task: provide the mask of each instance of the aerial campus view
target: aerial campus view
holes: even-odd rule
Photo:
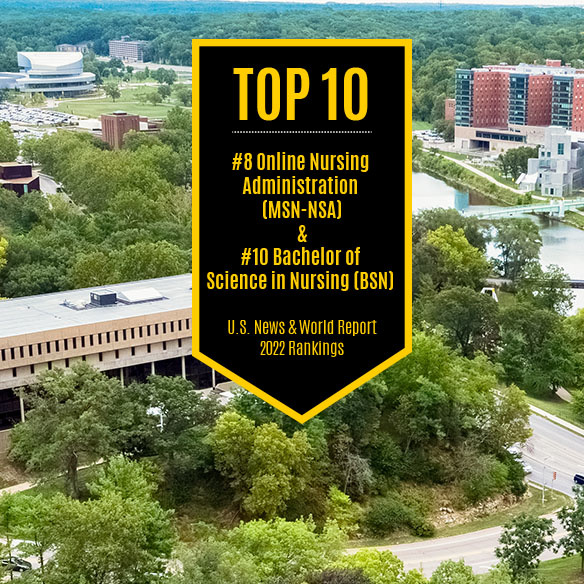
[[[448,2],[328,5],[241,2],[5,0],[1,7],[0,61],[0,579],[49,584],[529,584],[584,583],[584,400],[584,12],[581,6],[506,6]],[[192,312],[191,285],[191,38],[412,38],[413,42],[413,353],[302,426],[191,356]]]

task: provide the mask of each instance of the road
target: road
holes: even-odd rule
[[[553,489],[572,495],[573,475],[577,472],[584,472],[584,436],[573,433],[538,415],[532,415],[529,420],[533,430],[533,436],[524,447],[523,455],[532,467],[533,471],[529,478],[531,482],[541,485],[544,479],[548,488],[551,484],[553,471],[557,471],[557,479],[553,484]],[[375,549],[392,551],[403,561],[406,569],[422,569],[425,575],[429,576],[442,561],[449,559],[457,560],[462,559],[477,573],[485,573],[498,562],[494,553],[502,530],[500,526],[471,533],[421,542],[391,546],[383,546]],[[554,552],[549,551],[542,554],[542,561],[559,556]],[[555,521],[557,530],[556,538],[561,537],[564,533]],[[350,549],[347,553],[355,553],[357,549]]]

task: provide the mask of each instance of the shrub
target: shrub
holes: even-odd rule
[[[394,493],[386,497],[374,501],[365,516],[364,523],[368,531],[373,535],[381,537],[389,534],[399,529],[409,528],[415,534],[423,537],[427,537],[434,534],[434,528],[432,524],[427,521],[424,515],[419,508],[407,504],[400,495]]]
[[[491,456],[478,456],[474,466],[470,469],[467,477],[462,483],[462,488],[467,501],[472,504],[477,503],[492,496],[497,493],[504,491],[507,486],[508,476],[508,469],[506,465]]]

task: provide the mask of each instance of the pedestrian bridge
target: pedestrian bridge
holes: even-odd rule
[[[515,215],[526,213],[546,213],[560,217],[564,217],[566,210],[573,209],[580,207],[584,207],[584,198],[579,198],[570,200],[560,199],[549,202],[548,201],[535,204],[514,206],[512,207],[503,207],[496,209],[471,214],[481,219],[494,219],[498,218],[511,217]]]

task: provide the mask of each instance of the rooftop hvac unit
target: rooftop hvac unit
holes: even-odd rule
[[[115,304],[117,300],[117,294],[110,290],[101,290],[99,291],[95,291],[90,293],[90,301],[92,305],[99,306],[110,306]]]

